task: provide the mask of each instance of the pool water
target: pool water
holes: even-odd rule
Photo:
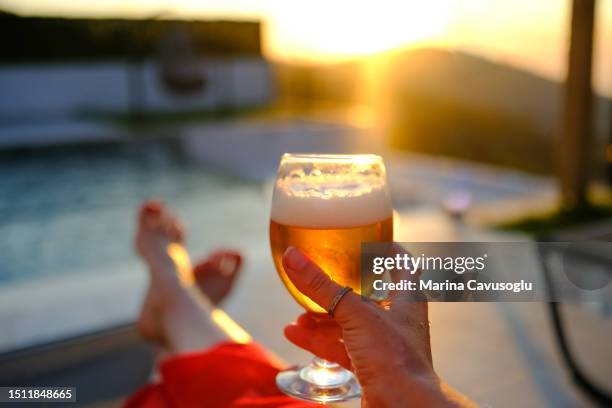
[[[103,270],[137,263],[132,241],[137,210],[143,199],[154,198],[164,200],[181,218],[187,229],[187,247],[197,255],[217,246],[228,245],[239,248],[247,246],[251,240],[267,239],[269,197],[262,183],[245,182],[213,171],[205,166],[186,158],[178,144],[171,142],[142,142],[0,153],[0,285],[73,274],[99,273]]]

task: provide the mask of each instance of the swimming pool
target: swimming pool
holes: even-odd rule
[[[140,203],[147,198],[163,199],[180,215],[188,231],[187,247],[197,255],[217,245],[245,246],[253,239],[265,239],[267,235],[268,198],[262,183],[246,182],[218,173],[186,158],[177,142],[148,142],[82,146],[0,153],[0,285],[73,274],[81,275],[111,268],[115,265],[128,265],[138,263],[132,244],[136,212]]]

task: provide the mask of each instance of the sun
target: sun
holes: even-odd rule
[[[353,57],[371,54],[426,41],[442,35],[447,27],[449,19],[447,1],[384,1],[370,2],[333,0],[335,1],[313,0],[306,2],[287,1],[275,3],[277,7],[268,17],[264,40],[267,54],[277,58],[292,58],[335,61]]]

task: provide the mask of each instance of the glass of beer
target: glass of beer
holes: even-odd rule
[[[275,266],[285,286],[298,303],[318,318],[325,319],[327,311],[298,290],[287,276],[282,264],[282,257],[287,248],[291,246],[301,249],[339,285],[350,287],[357,293],[368,297],[371,293],[362,293],[362,287],[371,289],[371,285],[361,284],[360,256],[361,242],[388,242],[393,240],[393,224],[392,207],[383,160],[380,156],[370,155],[290,154],[284,154],[281,159],[273,195],[270,226],[270,241]],[[279,388],[287,394],[300,399],[322,403],[346,401],[361,396],[361,390],[353,374],[335,363],[316,358],[310,364],[291,368],[278,374],[276,381]]]

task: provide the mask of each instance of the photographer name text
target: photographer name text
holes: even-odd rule
[[[453,272],[459,276],[469,273],[473,273],[486,278],[486,265],[488,256],[486,253],[479,256],[428,256],[424,254],[413,256],[405,253],[386,257],[382,256],[373,258],[372,271],[375,275],[381,275],[385,273],[400,272],[407,273],[408,277],[404,275],[405,279],[397,279],[390,281],[386,279],[377,279],[372,282],[373,289],[377,291],[464,291],[497,292],[503,291],[516,293],[533,291],[533,282],[522,280],[515,282],[497,282],[493,281],[463,278],[463,281],[452,279],[447,279],[438,281],[430,279],[422,279],[421,274],[428,271],[445,272]]]

